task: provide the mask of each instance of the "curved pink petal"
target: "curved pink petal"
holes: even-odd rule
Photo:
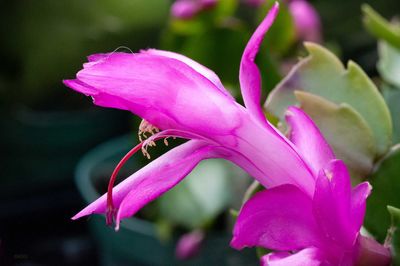
[[[260,246],[269,249],[287,251],[302,249],[311,246],[318,246],[320,242],[320,231],[312,213],[312,202],[309,196],[293,185],[283,185],[260,192],[244,204],[240,212],[233,230],[233,238],[230,245],[234,248],[239,249],[246,247]]]
[[[292,106],[287,109],[285,118],[289,126],[289,139],[294,143],[301,155],[310,167],[315,177],[318,177],[319,171],[327,165],[331,160],[335,159],[334,153],[320,131],[314,123],[308,116],[306,113],[299,108]]]
[[[310,247],[312,248],[307,248],[293,254],[288,252],[283,252],[271,253],[266,255],[261,258],[261,265],[264,266],[318,266],[323,265],[323,257],[320,251],[316,248]]]
[[[354,230],[353,221],[351,215],[351,191],[350,176],[344,163],[339,160],[334,160],[329,163],[327,167],[321,170],[320,174],[316,182],[316,186],[313,201],[313,210],[318,222],[328,238],[334,241],[341,246],[348,247],[352,247],[356,241],[358,230]]]
[[[372,188],[372,187],[368,182],[364,182],[359,184],[354,188],[353,188],[351,196],[351,209],[353,229],[356,231],[359,231],[363,223],[364,218],[366,210],[366,201],[371,192]]]
[[[178,129],[196,132],[205,135],[224,135],[237,125],[237,117],[243,108],[236,103],[232,97],[215,85],[215,76],[211,82],[209,71],[207,77],[203,76],[206,71],[201,68],[202,73],[197,72],[193,66],[174,58],[145,52],[140,54],[114,53],[91,56],[89,62],[84,64],[84,69],[78,72],[76,80],[65,80],[65,84],[75,90],[93,97],[95,104],[102,106],[129,110],[148,121],[155,126],[161,129]],[[219,119],[209,119],[215,116]]]
[[[278,12],[279,6],[277,1],[253,34],[246,47],[242,56],[239,76],[241,89],[244,102],[246,106],[249,110],[256,118],[265,123],[265,117],[260,105],[261,95],[261,78],[259,70],[254,61],[259,49],[264,36],[276,18]]]
[[[149,49],[141,52],[155,55],[164,56],[170,58],[176,59],[184,63],[189,66],[202,75],[208,79],[223,93],[228,97],[232,98],[234,100],[230,93],[225,89],[220,80],[218,76],[211,70],[202,65],[195,61],[183,55],[176,53],[168,51],[153,49]]]
[[[181,181],[201,160],[213,157],[213,149],[205,142],[196,140],[192,140],[173,149],[150,163],[132,175],[116,186],[113,190],[113,200],[114,206],[118,209],[117,218],[117,227],[121,219],[132,215],[145,205],[167,191]],[[72,219],[77,219],[81,217],[95,213],[105,213],[107,209],[107,194],[105,194],[78,213]]]

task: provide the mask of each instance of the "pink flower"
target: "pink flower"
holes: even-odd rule
[[[182,236],[178,241],[175,252],[177,258],[183,260],[191,258],[197,255],[200,250],[202,242],[203,242],[205,236],[203,232],[199,230],[195,230],[195,231],[190,232]]]
[[[312,127],[308,117],[298,108],[290,107],[287,116],[287,121],[291,128],[290,137],[311,167],[315,178],[315,189],[312,197],[294,185],[288,184],[275,187],[258,193],[244,204],[239,214],[234,230],[231,246],[237,249],[256,246],[276,251],[261,258],[262,265],[389,265],[391,261],[390,252],[374,240],[361,235],[360,230],[364,218],[366,206],[366,200],[371,191],[371,187],[366,181],[351,189],[350,177],[346,167],[342,161],[333,159],[331,150],[316,127]]]
[[[288,3],[289,10],[293,18],[297,34],[297,38],[304,41],[320,42],[322,41],[321,28],[321,23],[319,15],[313,6],[305,0],[293,0]]]
[[[143,118],[140,130],[143,135],[149,133],[154,134],[129,152],[114,171],[113,178],[129,156],[140,149],[148,156],[147,146],[153,145],[156,140],[173,136],[188,139],[186,143],[176,147],[133,174],[114,188],[112,179],[107,193],[75,215],[73,219],[96,213],[106,214],[109,220],[116,218],[116,230],[122,219],[132,216],[141,208],[176,185],[202,160],[213,158],[224,158],[240,166],[269,190],[262,192],[247,202],[241,211],[234,232],[232,246],[239,249],[248,246],[263,246],[279,251],[263,258],[264,262],[274,265],[295,261],[300,265],[311,265],[315,262],[354,262],[359,254],[372,254],[361,243],[365,242],[359,234],[365,211],[365,201],[370,192],[369,183],[364,183],[351,190],[348,174],[342,162],[335,159],[333,152],[309,117],[298,108],[292,107],[288,110],[287,121],[291,129],[290,141],[266,120],[260,105],[261,89],[261,77],[254,60],[264,36],[276,17],[279,4],[275,4],[248,42],[241,60],[239,78],[245,107],[239,105],[223,86],[216,74],[193,60],[175,53],[157,50],[147,50],[136,54],[116,53],[92,55],[74,80],[64,80],[65,84],[75,90],[92,97],[96,105],[127,110]],[[380,246],[376,243],[372,250],[378,250]]]
[[[134,151],[142,149],[147,155],[146,147],[158,139],[174,136],[189,139],[186,143],[171,150],[129,177],[113,189],[108,195],[104,195],[76,215],[74,219],[94,213],[107,213],[109,217],[115,214],[117,229],[121,219],[132,216],[141,208],[170,189],[178,183],[202,160],[212,158],[224,158],[235,163],[244,169],[267,188],[285,184],[294,184],[311,196],[314,192],[314,181],[313,173],[294,145],[266,120],[260,105],[261,89],[261,80],[259,71],[254,61],[264,35],[273,22],[278,10],[278,4],[276,4],[255,32],[246,47],[241,62],[239,79],[246,108],[238,104],[223,86],[215,73],[187,57],[167,51],[149,50],[136,54],[118,53],[92,55],[74,80],[64,80],[65,84],[77,91],[92,97],[96,105],[128,110],[145,119],[140,129],[143,133],[160,131],[139,145]]]
[[[203,10],[209,9],[213,7],[217,4],[217,0],[178,0],[173,3],[173,4],[171,8],[171,15],[176,18],[187,20],[185,19],[190,19],[196,15]]]

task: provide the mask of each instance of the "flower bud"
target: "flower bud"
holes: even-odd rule
[[[177,244],[176,247],[175,253],[177,258],[183,260],[191,258],[196,255],[197,255],[200,250],[202,242],[203,242],[204,238],[204,232],[203,232],[199,230],[195,230],[184,235],[179,239]]]
[[[311,4],[304,0],[295,0],[289,2],[288,6],[291,14],[293,18],[295,26],[298,39],[303,41],[322,42],[321,29],[321,24],[319,15],[315,9]]]

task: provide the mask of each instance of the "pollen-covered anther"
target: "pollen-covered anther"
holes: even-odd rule
[[[151,159],[151,157],[147,150],[147,147],[142,147],[142,152],[144,156],[148,159]]]
[[[164,142],[165,146],[168,146],[169,145],[168,141],[168,137],[166,137],[165,139],[164,137]]]
[[[141,143],[143,140],[143,138],[146,139],[150,136],[146,135],[148,132],[150,135],[151,136],[161,131],[156,127],[151,124],[147,121],[143,119],[140,124],[139,126],[138,137]],[[155,144],[153,141],[150,146],[155,146]]]

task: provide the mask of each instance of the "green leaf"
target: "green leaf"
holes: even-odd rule
[[[392,126],[390,114],[383,98],[374,84],[356,63],[349,61],[346,69],[337,57],[329,51],[321,46],[311,43],[305,43],[305,46],[309,53],[307,57],[301,59],[284,80],[281,81],[270,94],[265,105],[266,109],[283,121],[284,117],[284,113],[288,106],[299,104],[294,94],[295,91],[304,91],[321,97],[329,101],[338,105],[345,104],[352,107],[365,121],[372,132],[374,141],[375,151],[375,158],[378,158],[387,152],[391,144],[392,134]]]
[[[392,226],[399,227],[400,227],[400,209],[397,208],[389,205],[387,208],[391,216],[391,222]]]
[[[393,122],[393,143],[400,143],[400,88],[394,88],[390,86],[386,85],[382,85],[382,92],[386,102],[390,110]]]
[[[331,145],[336,156],[344,161],[349,169],[353,177],[362,178],[371,172],[373,164],[375,146],[372,132],[362,117],[350,106],[344,103],[339,105],[326,100],[324,98],[302,91],[295,91],[295,95],[300,104],[301,108],[307,112],[318,126],[326,139]]]
[[[386,82],[395,86],[400,89],[400,50],[395,48],[383,40],[378,43],[379,59],[377,66],[379,72],[381,76]]]
[[[400,209],[396,208],[392,206],[387,206],[387,209],[390,214],[391,218],[391,227],[389,228],[387,237],[385,242],[389,242],[386,244],[391,244],[393,248],[394,260],[394,265],[400,265]]]
[[[238,0],[224,0],[222,1],[217,1],[217,5],[214,12],[216,17],[217,16],[220,19],[224,19],[228,17],[234,16],[234,14],[237,9],[239,3]]]
[[[367,210],[364,224],[368,231],[375,236],[381,243],[385,238],[388,229],[390,225],[390,221],[386,207],[387,205],[396,206],[400,206],[400,199],[399,195],[400,187],[400,147],[395,145],[389,155],[380,163],[378,168],[369,180],[373,188],[373,191],[367,202]]]
[[[187,177],[177,186],[160,198],[158,200],[160,211],[162,218],[173,224],[184,226],[188,229],[192,229],[205,226],[208,223],[224,210],[230,202],[232,195],[232,190],[231,167],[229,163],[222,160],[207,160],[202,162],[193,170],[191,174]]]
[[[364,14],[363,21],[365,26],[368,31],[378,39],[382,39],[398,49],[400,49],[400,26],[390,23],[367,4],[362,5],[363,16]]]

